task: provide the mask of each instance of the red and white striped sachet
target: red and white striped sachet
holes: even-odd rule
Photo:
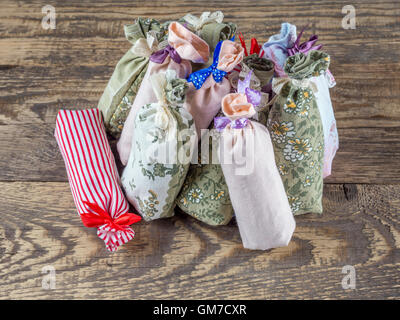
[[[115,160],[108,142],[100,111],[96,108],[86,110],[60,110],[57,116],[55,134],[60,150],[64,160],[75,205],[84,225],[88,227],[97,227],[97,235],[105,242],[106,248],[110,251],[116,251],[118,247],[132,239],[135,234],[130,225],[141,220],[140,216],[128,212],[129,205],[124,196],[119,184],[120,179],[115,164]]]

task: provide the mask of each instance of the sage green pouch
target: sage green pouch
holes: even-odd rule
[[[190,30],[195,33],[199,36],[205,41],[206,41],[210,48],[210,53],[212,53],[216,47],[219,42],[225,40],[229,40],[235,35],[237,27],[236,24],[229,22],[223,22],[224,14],[220,11],[212,12],[203,12],[199,18],[191,14],[186,15],[179,21],[184,25]]]
[[[113,73],[98,103],[98,108],[102,111],[105,126],[108,132],[117,138],[122,130],[123,126],[142,80],[147,69],[149,57],[142,54],[140,50],[133,50],[139,39],[146,39],[150,34],[154,39],[153,43],[156,44],[163,42],[166,38],[165,26],[161,24],[155,19],[139,18],[133,24],[124,26],[125,35],[127,39],[133,45],[120,60],[117,64]]]
[[[309,79],[325,72],[329,65],[329,57],[325,52],[315,50],[305,55],[301,53],[288,57],[285,66],[285,71],[289,78],[273,78],[273,90],[278,95],[269,113],[267,126],[270,132],[274,148],[275,158],[291,207],[293,214],[297,215],[310,212],[322,213],[323,174],[324,138],[322,123],[318,107],[315,99],[316,85]]]
[[[245,64],[253,71],[255,75],[260,81],[260,86],[263,87],[269,83],[272,78],[274,74],[274,65],[272,61],[262,57],[259,57],[258,54],[251,54],[253,55],[246,56],[243,60],[243,64]]]

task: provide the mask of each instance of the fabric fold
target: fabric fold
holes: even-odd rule
[[[130,153],[127,165],[122,174],[122,184],[128,199],[146,221],[162,218],[170,217],[174,214],[175,200],[184,182],[197,139],[193,120],[190,114],[182,107],[187,87],[187,80],[178,78],[174,70],[169,70],[151,75],[150,80],[157,102],[143,105],[138,111],[134,122],[135,130],[132,143],[134,147]]]
[[[272,36],[269,39],[262,47],[266,58],[274,62],[275,70],[277,76],[282,77],[286,75],[283,69],[286,59],[288,55],[288,48],[292,48],[294,45],[297,37],[296,30],[296,26],[289,23],[282,23],[280,33]]]
[[[209,50],[207,43],[193,33],[177,22],[173,22],[169,24],[168,35],[168,43],[177,53],[181,59],[180,63],[175,62],[170,55],[166,56],[163,62],[159,63],[150,61],[149,65],[135,99],[130,110],[119,140],[117,146],[118,151],[122,164],[126,165],[132,146],[132,139],[135,128],[134,124],[137,111],[144,105],[158,101],[153,90],[150,78],[155,73],[164,72],[169,69],[174,70],[179,78],[186,79],[192,71],[191,62],[196,63],[203,63],[208,60]]]
[[[201,137],[201,130],[208,128],[211,122],[221,108],[220,104],[222,97],[229,93],[231,88],[229,80],[224,76],[241,62],[243,58],[243,48],[238,44],[230,40],[226,40],[219,43],[214,53],[214,59],[213,64],[209,67],[192,73],[187,79],[190,83],[185,102],[184,107],[190,112],[194,119],[198,136]]]
[[[133,101],[143,78],[146,72],[151,52],[160,49],[164,44],[165,40],[165,27],[155,19],[139,18],[133,24],[124,26],[125,34],[127,40],[132,43],[132,47],[125,54],[117,64],[111,77],[98,103],[98,109],[102,111],[105,126],[107,131],[115,137],[119,137]]]
[[[217,11],[213,12],[203,12],[199,18],[191,14],[185,15],[181,20],[184,25],[190,30],[198,35],[205,41],[206,41],[210,48],[210,51],[213,52],[220,41],[232,39],[236,32],[237,27],[234,23],[228,22],[223,22],[224,16],[221,11]]]

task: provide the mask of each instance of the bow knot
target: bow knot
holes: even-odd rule
[[[188,82],[192,82],[196,89],[200,89],[204,83],[211,74],[216,82],[218,83],[222,81],[227,72],[217,69],[219,57],[219,54],[221,49],[222,41],[220,41],[217,45],[214,52],[212,65],[207,68],[199,70],[195,72],[191,73],[187,79]]]
[[[90,209],[96,213],[89,212],[80,214],[80,216],[84,225],[89,228],[96,227],[106,226],[116,231],[127,231],[130,225],[140,221],[141,217],[135,214],[131,213],[125,213],[114,219],[104,210],[96,204],[84,201],[83,203]]]
[[[81,213],[80,216],[84,225],[89,228],[97,227],[97,234],[104,242],[109,251],[117,251],[118,246],[133,238],[136,233],[129,226],[141,220],[141,216],[131,213],[125,213],[114,219],[104,210],[96,204],[83,201],[83,202],[92,212]]]
[[[155,31],[151,31],[147,32],[146,38],[142,38],[138,39],[132,47],[131,50],[133,53],[140,56],[149,57],[155,52],[164,48],[168,45],[168,41],[167,40],[160,42],[158,42],[157,37],[157,35]]]
[[[322,48],[322,44],[318,45],[314,46],[314,45],[318,40],[318,36],[314,34],[309,39],[309,40],[304,42],[300,44],[300,39],[306,27],[302,29],[302,30],[299,34],[293,46],[293,47],[287,49],[289,57],[290,56],[294,55],[297,53],[301,52],[305,54],[306,54],[310,51],[316,50],[320,50]]]
[[[231,128],[236,129],[242,129],[247,126],[248,120],[249,119],[244,117],[233,120],[232,120],[227,117],[215,117],[214,120],[214,126],[217,131],[220,132],[224,130],[226,126],[230,125]]]
[[[179,64],[181,61],[182,60],[178,53],[172,46],[168,44],[166,47],[154,53],[150,56],[150,61],[160,64],[164,62],[167,56],[169,55],[173,61]]]
[[[250,84],[253,70],[250,70],[244,79],[245,80],[239,80],[237,86],[237,91],[238,93],[242,93],[246,95],[247,101],[255,106],[259,106],[261,103],[262,99],[262,95],[260,91],[250,88]]]
[[[311,88],[314,93],[318,92],[318,90],[316,84],[310,79],[312,78],[306,78],[301,80],[289,78],[290,77],[280,77],[278,78],[273,78],[272,83],[272,90],[277,94],[279,94],[283,88],[287,83],[291,83],[291,85],[295,88],[302,89]]]

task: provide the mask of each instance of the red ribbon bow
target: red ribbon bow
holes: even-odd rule
[[[111,228],[113,228],[116,230],[126,231],[126,227],[137,222],[141,220],[141,216],[131,213],[126,213],[119,216],[118,218],[114,219],[104,210],[96,204],[91,203],[84,201],[83,203],[97,214],[91,213],[82,213],[80,216],[84,225],[89,228],[95,227],[99,227],[106,224]]]
[[[260,56],[260,52],[261,48],[256,39],[257,38],[252,38],[251,40],[250,55],[254,54],[255,53]],[[239,34],[239,39],[244,50],[245,56],[248,56],[248,54],[244,38],[241,32]]]

